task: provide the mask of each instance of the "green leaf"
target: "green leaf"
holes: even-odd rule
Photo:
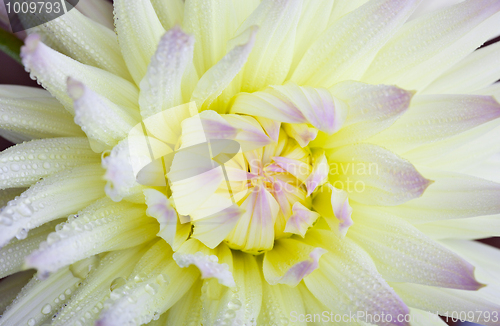
[[[13,34],[0,28],[0,50],[7,54],[21,64],[22,64],[20,53],[20,49],[24,42],[19,39]]]

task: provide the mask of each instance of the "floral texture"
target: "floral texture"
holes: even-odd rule
[[[0,85],[0,135],[18,144],[0,153],[0,192],[3,208],[0,212],[0,310],[0,325],[201,325],[205,326],[298,325],[446,325],[437,315],[456,317],[488,325],[500,324],[500,251],[470,240],[500,235],[500,83],[500,43],[475,50],[500,32],[500,2],[496,0],[467,0],[430,11],[436,0],[114,0],[113,9],[95,0],[90,5],[28,30],[21,56],[26,69],[45,89]]]

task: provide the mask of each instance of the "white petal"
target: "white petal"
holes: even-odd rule
[[[159,19],[165,30],[167,30],[177,25],[182,24],[184,16],[184,11],[185,5],[183,0],[151,0],[151,2]]]
[[[318,1],[306,1],[302,3],[302,8],[299,22],[297,26],[295,45],[293,52],[294,55],[291,67],[290,66],[289,76],[292,74],[303,56],[319,35],[328,27],[331,13],[332,13],[332,8],[336,7],[338,1],[324,0]]]
[[[414,93],[393,86],[383,85],[372,85],[350,81],[335,84],[330,90],[333,96],[339,99],[338,102],[346,106],[345,111],[347,116],[341,129],[335,134],[326,138],[325,146],[329,148],[337,147],[362,141],[376,134],[392,125],[399,117],[405,113],[409,106]]]
[[[343,238],[347,233],[349,228],[353,223],[351,216],[353,210],[349,203],[348,193],[341,189],[337,189],[328,183],[318,190],[313,199],[313,207],[325,220],[330,228],[338,237]]]
[[[111,101],[117,104],[133,109],[137,108],[138,104],[138,92],[136,87],[130,82],[104,70],[86,65],[78,62],[62,54],[51,49],[41,42],[38,35],[32,34],[27,37],[25,41],[25,45],[21,50],[21,55],[24,65],[30,72],[31,76],[36,77],[38,81],[58,99],[68,111],[73,112],[73,108],[72,101],[67,94],[66,80],[70,76],[77,77],[86,85],[97,93],[106,97]]]
[[[277,239],[273,249],[265,253],[263,264],[263,273],[266,280],[270,285],[283,284],[293,287],[297,286],[301,281],[315,270],[319,268],[319,261],[321,256],[327,252],[325,249],[308,245],[294,239]]]
[[[377,270],[383,275],[386,280],[397,282],[409,282],[434,286],[474,291],[484,286],[475,279],[473,265],[426,236],[407,222],[393,215],[370,209],[369,207],[355,206],[353,218],[356,223],[350,228],[348,236],[369,253],[377,266]]]
[[[300,235],[303,239],[309,227],[312,227],[320,215],[316,212],[312,211],[308,209],[303,205],[299,201],[293,204],[292,209],[293,213],[286,223],[284,233],[291,233]]]
[[[500,19],[500,15],[495,15],[500,9],[500,3],[495,0],[480,0],[476,1],[464,1],[454,6],[419,17],[404,25],[398,33],[381,49],[361,80],[371,83],[382,83],[395,84],[403,88],[421,90],[438,77],[449,68],[473,51],[492,36]],[[430,34],[435,36],[429,39]]]
[[[83,136],[81,129],[74,123],[71,114],[54,98],[43,93],[33,92],[31,87],[25,87],[19,86],[13,89],[7,88],[0,86],[0,93],[2,96],[0,99],[0,108],[1,112],[0,123],[0,128],[22,134],[30,139],[37,138],[59,137],[70,136]],[[3,89],[6,94],[1,94]]]
[[[383,148],[369,144],[358,144],[343,147],[331,153],[329,157],[330,161],[330,181],[334,187],[348,192],[350,198],[361,203],[372,205],[392,206],[401,204],[412,199],[420,197],[432,182],[421,175],[410,162]]]
[[[150,322],[155,316],[159,316],[175,304],[192,286],[199,277],[197,270],[191,267],[186,269],[180,268],[171,257],[172,251],[164,241],[160,240],[154,244],[138,263],[122,290],[118,292],[104,303],[104,309],[95,325],[100,326],[140,325]]]
[[[213,249],[219,245],[228,235],[234,228],[241,217],[244,211],[236,205],[233,205],[223,210],[193,222],[194,229],[192,237],[199,240],[208,247]]]
[[[75,212],[89,204],[93,201],[104,196],[104,182],[102,178],[103,171],[100,165],[86,165],[65,170],[48,177],[32,186],[17,198],[8,203],[8,208],[0,212],[0,220],[4,224],[0,230],[0,247],[4,245],[15,236],[22,237],[26,235],[27,231],[52,220],[63,217]]]
[[[139,102],[141,110],[141,114],[145,119],[166,110],[184,103],[183,94],[191,93],[192,89],[186,90],[183,88],[190,88],[195,80],[191,80],[189,73],[194,69],[192,63],[194,44],[194,37],[185,33],[177,26],[163,34],[161,38],[155,53],[152,57],[146,73],[140,84],[140,90]]]
[[[24,265],[25,257],[29,255],[33,250],[37,249],[40,243],[45,240],[50,232],[54,231],[56,225],[62,221],[60,220],[56,220],[45,224],[31,231],[28,237],[20,240],[14,239],[6,246],[0,249],[0,278],[2,278],[20,271],[25,270]]]
[[[226,52],[227,41],[233,37],[238,26],[233,1],[217,0],[187,0],[185,3],[183,26],[189,34],[193,34],[196,40],[194,54],[194,61],[198,74],[201,76],[223,58]]]
[[[115,104],[104,97],[96,93],[80,82],[69,76],[67,83],[68,93],[73,100],[75,115],[75,122],[82,127],[88,138],[94,151],[101,152],[106,149],[110,149],[119,143],[119,141],[127,137],[128,133],[133,127],[139,123],[140,117],[138,112],[120,106]]]
[[[302,5],[302,1],[296,0],[287,0],[285,1],[261,1],[260,5],[253,12],[238,29],[236,35],[255,25],[259,26],[259,32],[255,41],[254,49],[250,55],[244,70],[242,81],[241,90],[245,92],[253,92],[261,89],[269,85],[277,85],[282,84],[288,74],[293,57],[293,51],[297,26],[299,21]]]
[[[226,114],[221,116],[225,120],[234,128],[238,128],[238,131],[234,138],[230,138],[238,142],[243,152],[263,147],[271,143],[271,139],[268,137],[263,129],[256,119],[253,117],[231,114]]]
[[[138,86],[145,74],[151,58],[155,52],[160,38],[165,32],[158,18],[150,1],[120,0],[113,3],[114,7],[115,24],[119,42],[122,53],[129,71]]]
[[[252,191],[240,206],[245,211],[239,220],[236,226],[226,239],[231,248],[240,249],[247,251],[254,251],[273,248],[274,240],[274,226],[279,210],[279,204],[270,192],[266,189],[264,185],[260,184],[254,187]]]
[[[489,326],[493,326],[499,323],[490,317],[500,314],[500,305],[490,302],[482,297],[481,293],[477,292],[451,289],[447,289],[408,283],[391,283],[391,285],[398,294],[409,306],[452,318],[455,311],[455,314],[465,311],[475,313],[467,315],[462,314],[461,318],[473,322],[477,322]]]
[[[342,102],[332,96],[328,90],[322,88],[300,87],[291,82],[283,86],[272,86],[261,92],[250,93],[244,93],[237,96],[230,112],[253,115],[289,123],[309,123],[318,129],[329,134],[335,133],[340,129],[344,122],[347,114],[346,109]]]
[[[437,142],[487,123],[500,117],[500,103],[491,97],[474,95],[423,95],[414,97],[409,110],[389,128],[369,140],[373,143],[381,144],[385,147],[398,153],[403,153],[433,142]]]
[[[72,138],[53,138],[49,139],[35,140],[14,146],[7,149],[0,153],[0,187],[4,188],[27,187],[44,177],[60,171],[66,168],[82,165],[100,162],[100,156],[96,154],[91,150],[87,139],[83,137],[76,137]]]
[[[197,107],[201,109],[204,105],[207,107],[228,87],[246,63],[254,45],[258,28],[252,25],[235,39],[236,46],[231,50],[219,61],[206,72],[201,78],[192,94],[191,100],[196,102]]]
[[[414,308],[410,308],[410,317],[412,321],[411,324],[413,326],[446,326],[447,324],[436,314],[435,314]]]
[[[132,271],[135,265],[145,250],[144,246],[140,246],[132,248],[110,252],[100,259],[96,266],[93,266],[91,272],[78,288],[71,296],[71,300],[58,313],[56,318],[52,322],[53,326],[73,325],[75,323],[83,321],[90,324],[94,322],[98,317],[99,313],[102,309],[104,300],[115,291],[120,291],[120,286],[124,284],[126,279]]]
[[[156,220],[145,216],[145,206],[126,203],[115,203],[106,198],[91,205],[83,210],[74,218],[69,218],[67,222],[48,237],[46,243],[41,244],[39,249],[30,254],[26,259],[27,266],[33,267],[42,272],[53,272],[64,266],[93,255],[107,251],[118,250],[136,246],[153,239],[158,230],[158,225]]]
[[[398,206],[384,208],[386,211],[404,218],[416,224],[445,219],[454,219],[485,215],[500,214],[500,203],[498,200],[500,193],[500,184],[466,175],[455,173],[429,169],[421,167],[420,170],[424,171],[426,176],[436,181],[426,191],[423,196]]]
[[[366,253],[348,238],[341,240],[336,237],[329,231],[321,230],[310,230],[304,240],[307,244],[326,248],[329,252],[323,255],[319,263],[320,267],[304,279],[307,288],[332,311],[344,314],[355,313],[359,311],[368,314],[383,314],[392,316],[392,323],[382,321],[378,324],[382,326],[395,325],[408,325],[407,322],[397,321],[397,315],[401,314],[405,315],[409,312],[407,306],[396,294],[377,271],[370,258]]]
[[[35,33],[40,34],[43,42],[59,52],[68,56],[84,64],[103,69],[128,80],[132,80],[121,54],[116,35],[112,29],[107,28],[87,17],[77,10],[70,10],[67,13],[34,28],[28,30],[29,35]],[[39,20],[44,17],[43,11],[34,17]],[[22,15],[20,20],[29,19],[28,15]],[[81,3],[90,3],[90,1],[86,0]]]
[[[453,66],[436,80],[423,90],[423,93],[432,94],[449,94],[472,93],[488,86],[500,79],[500,43],[496,43],[475,51]]]
[[[231,252],[227,245],[223,244],[214,249],[209,249],[196,239],[190,239],[183,244],[173,255],[173,258],[179,266],[179,267],[184,268],[194,265],[201,271],[201,279],[215,278],[221,284],[228,287],[235,287],[235,282],[232,273],[233,265]]]
[[[185,224],[181,224],[176,211],[171,205],[169,199],[162,193],[154,189],[145,189],[144,192],[146,199],[146,204],[148,207],[146,214],[157,219],[160,225],[160,230],[157,235],[165,240],[172,248],[175,252],[186,241],[191,231],[191,225],[187,223]]]
[[[214,281],[210,282],[205,281],[204,287],[208,290],[201,295],[202,305],[201,324],[206,325],[216,325],[218,320],[225,319],[228,326],[255,325],[261,310],[262,302],[262,282],[260,268],[254,256],[242,253],[238,251],[232,251],[233,257],[233,265],[241,268],[234,268],[233,275],[237,287],[237,291],[233,292],[234,289],[228,289],[218,284]]]
[[[490,216],[486,216],[467,218],[436,221],[415,225],[418,229],[433,239],[479,239],[493,237],[500,237],[500,215],[492,215]]]
[[[286,285],[270,285],[266,282],[263,282],[263,297],[262,308],[259,316],[258,325],[268,325],[275,321],[281,322],[285,325],[289,324],[296,326],[306,326],[306,322],[293,321],[293,315],[297,316],[304,315],[305,313],[304,301],[298,288],[292,288]]]
[[[13,304],[9,306],[2,316],[1,325],[27,325],[34,321],[36,325],[42,325],[47,322],[50,323],[52,317],[70,298],[69,294],[73,293],[82,279],[73,275],[71,271],[67,267],[41,281],[39,274],[36,274],[18,295]],[[65,299],[59,299],[60,296]]]
[[[319,36],[315,42],[306,53],[292,76],[292,80],[301,86],[305,84],[315,87],[330,87],[337,82],[350,79],[354,80],[359,79],[368,67],[371,61],[381,47],[409,17],[415,8],[418,1],[412,0],[397,1],[389,0],[378,0],[369,2],[338,20]],[[368,36],[365,31],[370,31]]]

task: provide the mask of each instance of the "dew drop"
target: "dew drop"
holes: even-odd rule
[[[30,318],[27,323],[28,326],[34,326],[36,324],[36,320],[34,318]]]
[[[110,291],[114,291],[114,290],[119,288],[125,284],[126,282],[126,280],[122,277],[118,277],[113,280],[110,286]]]
[[[42,311],[41,309],[42,314],[49,314],[51,312],[52,308],[50,304],[45,304],[47,305],[43,306]]]

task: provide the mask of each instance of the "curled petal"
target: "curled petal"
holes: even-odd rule
[[[293,215],[287,220],[284,232],[287,233],[291,233],[301,235],[299,236],[304,237],[309,227],[312,227],[316,220],[319,218],[320,214],[317,213],[308,209],[298,201],[292,207]]]
[[[337,189],[328,183],[318,190],[313,200],[313,206],[327,222],[331,230],[341,238],[345,237],[350,226],[352,226],[353,222],[351,217],[353,210],[349,202],[348,193],[341,189]]]
[[[263,263],[263,271],[265,279],[270,285],[285,284],[293,287],[297,286],[302,279],[310,274],[319,267],[319,258],[328,251],[319,247],[314,247],[293,239],[278,239],[271,251],[266,252]]]
[[[235,282],[231,272],[232,268],[232,257],[230,249],[224,244],[214,249],[209,249],[197,240],[191,239],[184,244],[174,253],[173,258],[180,267],[185,268],[191,265],[195,265],[200,270],[202,279],[215,278],[221,284],[228,287],[235,287]]]

